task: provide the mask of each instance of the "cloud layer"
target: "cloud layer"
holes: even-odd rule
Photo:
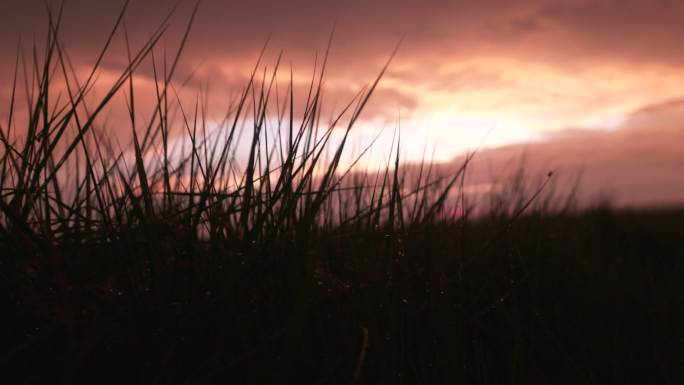
[[[518,1],[376,0],[372,1],[292,0],[262,0],[233,2],[204,0],[199,9],[179,73],[180,77],[196,70],[196,81],[190,84],[189,94],[199,91],[201,84],[210,84],[217,107],[241,89],[265,41],[271,36],[264,64],[271,67],[282,48],[284,73],[293,67],[296,93],[304,95],[317,57],[319,63],[334,25],[335,33],[325,84],[327,106],[340,106],[374,78],[399,40],[405,40],[366,112],[362,126],[393,124],[399,115],[407,143],[414,143],[406,160],[419,159],[425,140],[437,143],[435,158],[444,161],[477,146],[492,147],[522,143],[545,143],[527,145],[530,161],[556,156],[564,167],[584,168],[588,185],[609,184],[632,196],[628,201],[680,199],[681,190],[674,174],[681,171],[681,157],[671,143],[681,142],[680,99],[684,97],[684,51],[680,48],[684,30],[684,6],[681,2],[662,0],[530,0]],[[118,2],[67,1],[61,35],[77,67],[91,66],[121,6]],[[0,13],[0,50],[14,53],[19,37],[26,52],[45,34],[46,18],[42,0],[5,0]],[[133,1],[124,20],[133,44],[141,45],[172,8],[175,0]],[[181,2],[158,51],[174,52],[193,7],[191,2]],[[105,70],[115,71],[125,65],[123,38],[119,36],[104,63]],[[0,89],[5,99],[14,61],[0,61]],[[501,156],[520,149],[514,146],[492,152]],[[149,68],[140,73],[140,79],[151,76]],[[380,146],[389,146],[390,140],[380,141]]]

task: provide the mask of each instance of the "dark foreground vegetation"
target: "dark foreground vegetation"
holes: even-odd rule
[[[129,49],[129,65],[102,98],[89,97],[101,59],[87,78],[78,79],[58,38],[59,18],[52,18],[46,49],[32,61],[18,60],[7,123],[2,122],[0,168],[0,309],[1,383],[163,384],[266,383],[321,384],[567,384],[682,383],[684,379],[684,246],[682,234],[684,211],[615,212],[603,207],[578,211],[543,196],[545,181],[530,190],[515,182],[474,209],[463,190],[467,163],[448,175],[435,175],[428,164],[409,174],[400,166],[399,135],[393,157],[378,172],[361,172],[343,165],[345,141],[380,77],[326,125],[320,116],[323,69],[317,70],[303,108],[295,108],[291,83],[277,91],[275,77],[255,73],[216,131],[209,132],[203,105],[182,106],[172,82],[177,56],[163,62],[152,55],[163,28],[138,50]],[[130,118],[131,142],[120,146],[108,137],[109,128],[101,115],[115,95],[125,94]],[[157,97],[151,114],[136,112],[134,74],[144,62],[153,68]],[[27,119],[17,127],[18,84],[25,84]],[[247,155],[241,160],[234,150],[245,143],[245,129]],[[188,144],[173,149],[169,139],[180,137]],[[120,31],[118,21],[108,42]]]

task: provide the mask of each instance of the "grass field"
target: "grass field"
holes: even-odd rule
[[[604,205],[578,210],[570,200],[550,203],[544,189],[551,176],[535,186],[490,194],[488,204],[474,209],[463,190],[468,161],[447,175],[436,175],[428,163],[407,174],[402,166],[399,133],[390,159],[376,172],[359,171],[345,148],[347,138],[385,71],[327,124],[321,114],[325,59],[319,65],[303,108],[296,111],[292,83],[275,91],[275,72],[262,74],[258,63],[244,91],[212,133],[201,97],[194,106],[181,103],[173,75],[184,44],[169,58],[154,57],[155,46],[164,32],[163,25],[137,50],[129,48],[129,65],[99,98],[92,96],[101,60],[123,28],[120,16],[89,77],[77,76],[59,39],[59,17],[53,17],[44,51],[29,60],[18,54],[7,122],[1,122],[0,183],[0,296],[3,310],[0,357],[2,383],[122,383],[469,384],[676,384],[684,381],[684,246],[682,235],[684,212],[675,210],[617,212]],[[135,73],[144,65],[151,66],[157,91],[151,115],[136,109]],[[117,96],[127,101],[128,127],[109,127],[103,114]],[[109,130],[130,130],[130,142],[122,144],[112,139]],[[246,150],[244,159],[235,155],[239,146]]]

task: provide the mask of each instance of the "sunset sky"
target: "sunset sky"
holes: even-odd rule
[[[186,92],[198,91],[202,84],[210,84],[212,102],[220,104],[243,87],[265,41],[270,37],[264,64],[271,66],[281,49],[284,63],[294,68],[296,87],[307,88],[316,54],[322,55],[334,25],[335,31],[325,83],[326,103],[341,106],[376,76],[399,41],[404,38],[397,54],[360,123],[358,134],[361,142],[384,126],[391,131],[400,119],[407,160],[419,160],[427,143],[437,161],[447,162],[479,146],[485,148],[481,161],[503,167],[522,152],[527,153],[530,170],[560,169],[570,176],[583,169],[588,196],[610,191],[623,204],[684,203],[684,2],[660,0],[628,1],[424,1],[389,0],[357,1],[287,1],[275,0],[234,1],[202,0],[179,70],[186,75],[196,69],[196,80]],[[77,68],[86,68],[93,63],[121,7],[122,1],[66,0],[62,38]],[[29,51],[32,40],[43,41],[46,14],[42,0],[4,0],[0,6],[0,48],[6,58],[0,61],[0,103],[7,103],[18,38]],[[132,41],[140,45],[156,27],[176,2],[132,0],[124,21]],[[181,1],[161,46],[174,51],[195,2]],[[120,40],[105,60],[103,72],[120,70],[126,61]],[[378,142],[381,147],[388,147],[392,137],[384,137]],[[0,107],[0,119],[7,113]]]

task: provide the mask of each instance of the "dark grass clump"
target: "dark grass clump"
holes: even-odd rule
[[[19,54],[7,122],[0,127],[0,251],[2,327],[0,362],[4,383],[240,383],[463,384],[542,383],[681,383],[684,378],[684,286],[680,282],[683,273],[682,212],[616,213],[602,207],[583,212],[536,203],[544,184],[529,193],[517,188],[493,198],[489,212],[474,217],[463,190],[467,162],[447,176],[435,174],[429,164],[410,174],[400,164],[399,138],[386,167],[375,173],[358,172],[344,150],[349,134],[385,71],[326,125],[320,117],[325,59],[315,74],[302,111],[296,111],[292,82],[279,93],[276,73],[257,75],[258,64],[245,88],[214,131],[210,129],[204,102],[184,106],[172,80],[188,31],[172,61],[155,59],[155,47],[165,28],[163,24],[137,52],[127,42],[129,64],[106,92],[96,99],[91,95],[102,59],[121,27],[122,12],[88,78],[79,80],[58,37],[60,18],[51,16],[46,49],[29,64]],[[126,97],[131,142],[122,146],[110,137],[103,114],[118,95]],[[151,64],[157,91],[151,114],[143,117],[136,107],[135,74],[144,63]],[[17,84],[24,79],[28,115],[17,129]],[[244,157],[236,156],[238,147],[247,149]]]

